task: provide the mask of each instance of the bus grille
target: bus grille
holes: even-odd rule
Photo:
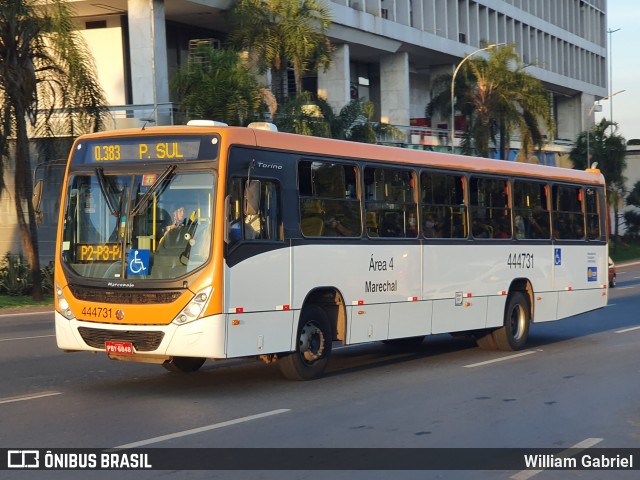
[[[183,291],[124,291],[120,290],[116,291],[101,289],[94,289],[69,285],[69,287],[74,297],[80,300],[94,302],[114,304],[164,304],[173,302],[182,295]]]
[[[78,330],[84,341],[91,347],[105,349],[105,341],[120,341],[131,342],[137,351],[152,351],[158,348],[164,336],[164,332],[158,331],[129,331],[109,330],[79,327]]]

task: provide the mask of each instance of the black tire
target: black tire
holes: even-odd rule
[[[615,288],[617,283],[616,280],[616,275],[613,275],[609,282],[609,287],[611,288]]]
[[[178,373],[191,373],[197,371],[204,363],[206,359],[205,358],[189,357],[172,357],[171,359],[166,361],[162,364],[164,368],[171,372]]]
[[[281,371],[286,379],[299,381],[315,379],[322,375],[328,363],[331,354],[333,337],[332,330],[325,311],[321,308],[310,304],[302,309],[297,332],[297,339],[296,350],[277,361]]]
[[[498,349],[505,351],[514,351],[522,349],[526,343],[528,335],[531,316],[531,312],[528,297],[523,293],[519,291],[514,291],[508,297],[505,310],[504,322],[504,326],[494,331],[492,335]]]

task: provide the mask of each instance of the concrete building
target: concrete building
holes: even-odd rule
[[[451,73],[461,59],[488,44],[514,43],[523,61],[530,65],[529,72],[541,80],[552,95],[557,130],[550,135],[556,140],[572,142],[593,118],[587,118],[594,101],[607,95],[606,0],[328,0],[335,20],[329,35],[336,48],[331,69],[308,79],[307,85],[328,100],[337,111],[354,97],[370,99],[374,102],[379,120],[397,125],[425,125],[446,130],[451,128],[451,118],[426,119],[425,108],[430,99],[433,80],[442,73]],[[129,108],[115,112],[118,126],[135,123],[121,118],[152,117],[162,123],[171,123],[171,96],[168,84],[173,74],[187,59],[190,41],[201,40],[218,46],[225,40],[230,28],[224,13],[232,0],[114,0],[101,2],[73,1],[78,13],[78,24],[95,56],[101,81],[113,106],[138,106],[136,114]]]
[[[552,96],[556,130],[547,134],[554,140],[540,162],[563,165],[562,155],[580,132],[593,123],[592,108],[595,101],[607,95],[606,0],[327,0],[331,7],[334,21],[329,33],[335,48],[331,69],[305,79],[307,88],[314,89],[338,110],[353,98],[365,98],[374,102],[378,120],[407,128],[407,143],[448,148],[452,118],[425,118],[425,108],[430,100],[434,79],[443,73],[451,73],[463,58],[488,44],[514,43],[523,61],[530,64],[529,72],[543,81]],[[169,82],[176,70],[187,61],[190,45],[205,42],[215,46],[223,44],[231,27],[224,14],[232,0],[69,0],[76,9],[78,29],[82,32],[95,58],[98,76],[107,96],[113,116],[112,128],[135,126],[151,120],[159,124],[172,124],[175,100],[169,89]],[[0,200],[0,209],[8,214],[9,222],[0,228],[0,252],[20,250],[15,228],[11,187]],[[47,189],[44,204],[53,211],[44,213],[43,229],[55,227],[57,194],[56,189]],[[49,260],[53,252],[53,237],[41,235],[42,259]],[[41,167],[51,185],[60,185],[55,169]]]

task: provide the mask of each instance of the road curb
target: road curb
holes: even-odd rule
[[[1,308],[0,311],[0,319],[3,317],[14,316],[22,314],[53,313],[54,309],[53,305],[48,306],[19,307]]]
[[[635,266],[640,265],[640,260],[630,260],[632,261],[627,261],[619,263],[615,262],[616,267],[622,267]]]

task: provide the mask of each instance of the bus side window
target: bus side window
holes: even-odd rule
[[[583,191],[581,187],[565,185],[555,185],[553,188],[553,218],[554,238],[562,240],[585,240],[584,224],[583,201]]]
[[[331,161],[321,161],[301,160],[298,165],[298,177],[300,220],[300,231],[304,237],[361,237],[361,223],[360,202],[358,192],[358,168],[352,164],[335,163]]]
[[[416,238],[418,233],[416,190],[416,176],[414,172],[405,169],[389,168],[366,167],[364,172],[365,203],[367,232],[369,237],[408,238]]]
[[[515,233],[516,239],[536,239],[541,240],[550,238],[550,221],[547,203],[547,195],[548,187],[545,183],[522,180],[515,180],[513,186],[513,210]]]
[[[512,238],[511,223],[511,209],[509,203],[509,183],[507,179],[496,177],[471,177],[470,186],[470,214],[472,221],[472,236],[476,238],[489,238],[506,240]]]
[[[585,190],[586,196],[586,200],[585,204],[586,212],[587,240],[600,240],[601,238],[600,213],[599,204],[600,206],[599,193],[595,188],[587,187]]]
[[[467,236],[466,209],[464,197],[464,177],[455,175],[427,172],[422,172],[421,177],[421,196],[422,228],[423,236],[427,238],[463,238]]]

